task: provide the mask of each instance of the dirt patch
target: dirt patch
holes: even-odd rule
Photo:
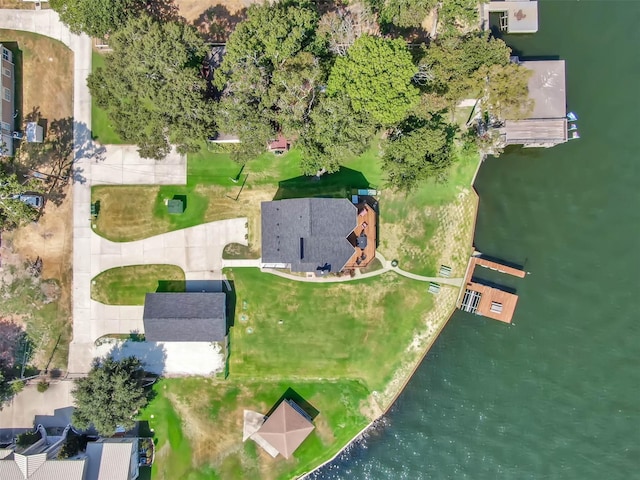
[[[72,234],[71,219],[72,201],[70,193],[71,187],[67,185],[67,194],[62,203],[58,205],[47,203],[38,222],[33,222],[3,235],[2,260],[2,288],[13,292],[11,299],[5,299],[4,307],[6,311],[20,311],[19,318],[36,344],[36,348],[32,362],[37,368],[62,367],[66,364],[66,357],[71,328],[71,290]],[[34,264],[37,258],[41,258],[42,266],[40,274],[32,278],[26,267]]]
[[[72,237],[72,203],[71,186],[67,185],[65,190],[66,196],[59,206],[49,202],[46,205],[39,220],[24,226],[8,235],[11,240],[14,253],[25,259],[35,260],[38,256],[43,260],[42,278],[62,280],[70,277],[71,269]]]
[[[0,9],[34,9],[34,4],[20,0],[0,0]]]
[[[193,24],[203,36],[209,40],[216,42],[225,42],[233,31],[238,23],[246,18],[246,10],[252,3],[263,3],[259,0],[176,0],[179,15],[186,19],[188,23]]]

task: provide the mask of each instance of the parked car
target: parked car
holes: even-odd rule
[[[44,196],[37,194],[18,194],[20,195],[15,195],[11,198],[19,200],[35,208],[39,209],[43,207],[44,203]]]

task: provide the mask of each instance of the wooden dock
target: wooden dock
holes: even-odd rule
[[[472,261],[475,261],[475,265],[481,266],[492,270],[511,275],[516,277],[523,278],[526,276],[526,272],[523,270],[501,264],[494,261],[487,260],[479,257],[472,257]]]
[[[526,272],[519,269],[481,258],[478,256],[471,256],[465,278],[464,287],[459,297],[457,306],[460,310],[494,319],[506,323],[511,323],[518,299],[518,296],[500,289],[491,287],[472,281],[473,274],[477,265],[496,271],[521,278],[526,277]]]

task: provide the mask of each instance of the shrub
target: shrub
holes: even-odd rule
[[[16,381],[11,384],[11,389],[13,394],[17,394],[23,390],[25,386],[25,382],[21,380],[17,381]]]
[[[32,445],[41,439],[41,434],[37,431],[29,431],[18,435],[16,440],[16,444],[20,447],[24,448],[28,447]]]
[[[42,381],[38,382],[37,387],[38,392],[43,393],[49,388],[50,384],[44,380],[40,380]]]
[[[70,458],[76,455],[81,451],[83,451],[86,449],[87,441],[87,437],[84,435],[80,435],[76,433],[72,430],[69,430],[65,442],[60,451],[57,458],[64,459]]]

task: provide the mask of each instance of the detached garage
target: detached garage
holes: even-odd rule
[[[226,309],[226,297],[224,293],[200,292],[196,293],[148,293],[145,298],[144,311],[143,317],[146,341],[153,342],[224,342],[227,334]]]

